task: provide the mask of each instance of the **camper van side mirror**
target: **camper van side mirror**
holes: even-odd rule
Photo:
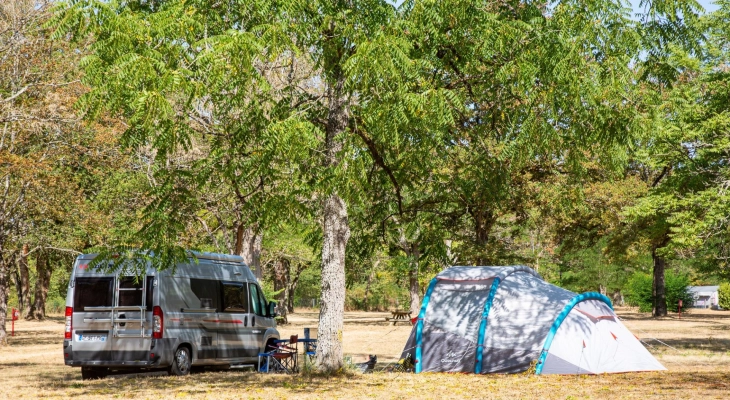
[[[275,318],[276,316],[276,307],[277,303],[273,301],[272,301],[268,303],[268,308],[267,313],[269,318]]]

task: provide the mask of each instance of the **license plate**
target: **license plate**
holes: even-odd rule
[[[78,335],[77,341],[82,342],[105,342],[106,340],[106,336],[104,335]]]

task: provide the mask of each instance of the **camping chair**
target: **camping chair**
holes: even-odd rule
[[[292,335],[289,340],[278,340],[267,346],[267,350],[272,349],[264,353],[259,353],[259,372],[273,372],[294,373],[298,373],[298,335]],[[265,360],[266,364],[262,367],[262,360]]]

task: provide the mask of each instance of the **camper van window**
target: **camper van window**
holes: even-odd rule
[[[145,279],[147,279],[146,288],[146,310],[152,310],[153,304],[153,291],[154,287],[153,285],[154,281],[154,277],[150,276],[149,276]]]
[[[113,299],[113,278],[76,278],[74,296],[74,309],[78,311],[83,311],[85,307],[111,307]]]
[[[260,291],[259,287],[251,282],[250,286],[251,302],[252,312],[260,316],[266,316],[265,306],[265,302],[262,302],[263,295]]]
[[[191,305],[191,308],[199,307],[209,309],[219,310],[219,305],[220,297],[218,289],[219,285],[219,281],[215,280],[191,278],[190,281],[190,286],[192,291],[198,299],[199,304]]]
[[[136,306],[142,306],[142,299],[143,295],[142,280],[135,277],[120,277],[119,287],[120,289],[118,297],[118,305],[123,307]]]
[[[248,307],[245,295],[244,287],[242,283],[228,282],[222,282],[223,294],[223,312],[229,312],[248,313]]]
[[[261,306],[260,311],[261,309],[261,313],[260,315],[264,316],[269,317],[268,312],[267,302],[263,293],[261,289],[259,287],[258,290],[259,302]]]

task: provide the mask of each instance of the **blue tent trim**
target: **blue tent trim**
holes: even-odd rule
[[[483,346],[487,325],[488,316],[497,290],[500,283],[500,278],[496,277],[493,281],[490,290],[487,300],[485,304],[479,329],[476,353],[476,359],[474,373],[478,374],[481,373],[482,368]]]
[[[582,301],[591,300],[599,300],[604,302],[613,310],[612,304],[609,298],[597,292],[587,292],[574,297],[563,309],[552,325],[543,347],[543,349],[537,363],[535,374],[537,375],[541,374],[547,355],[555,335],[562,323],[576,305]]]
[[[422,354],[422,332],[426,311],[431,295],[438,280],[437,278],[433,278],[430,283],[424,297],[421,309],[419,313],[416,328],[416,338],[415,361],[415,373],[420,373],[423,365],[421,358]]]

